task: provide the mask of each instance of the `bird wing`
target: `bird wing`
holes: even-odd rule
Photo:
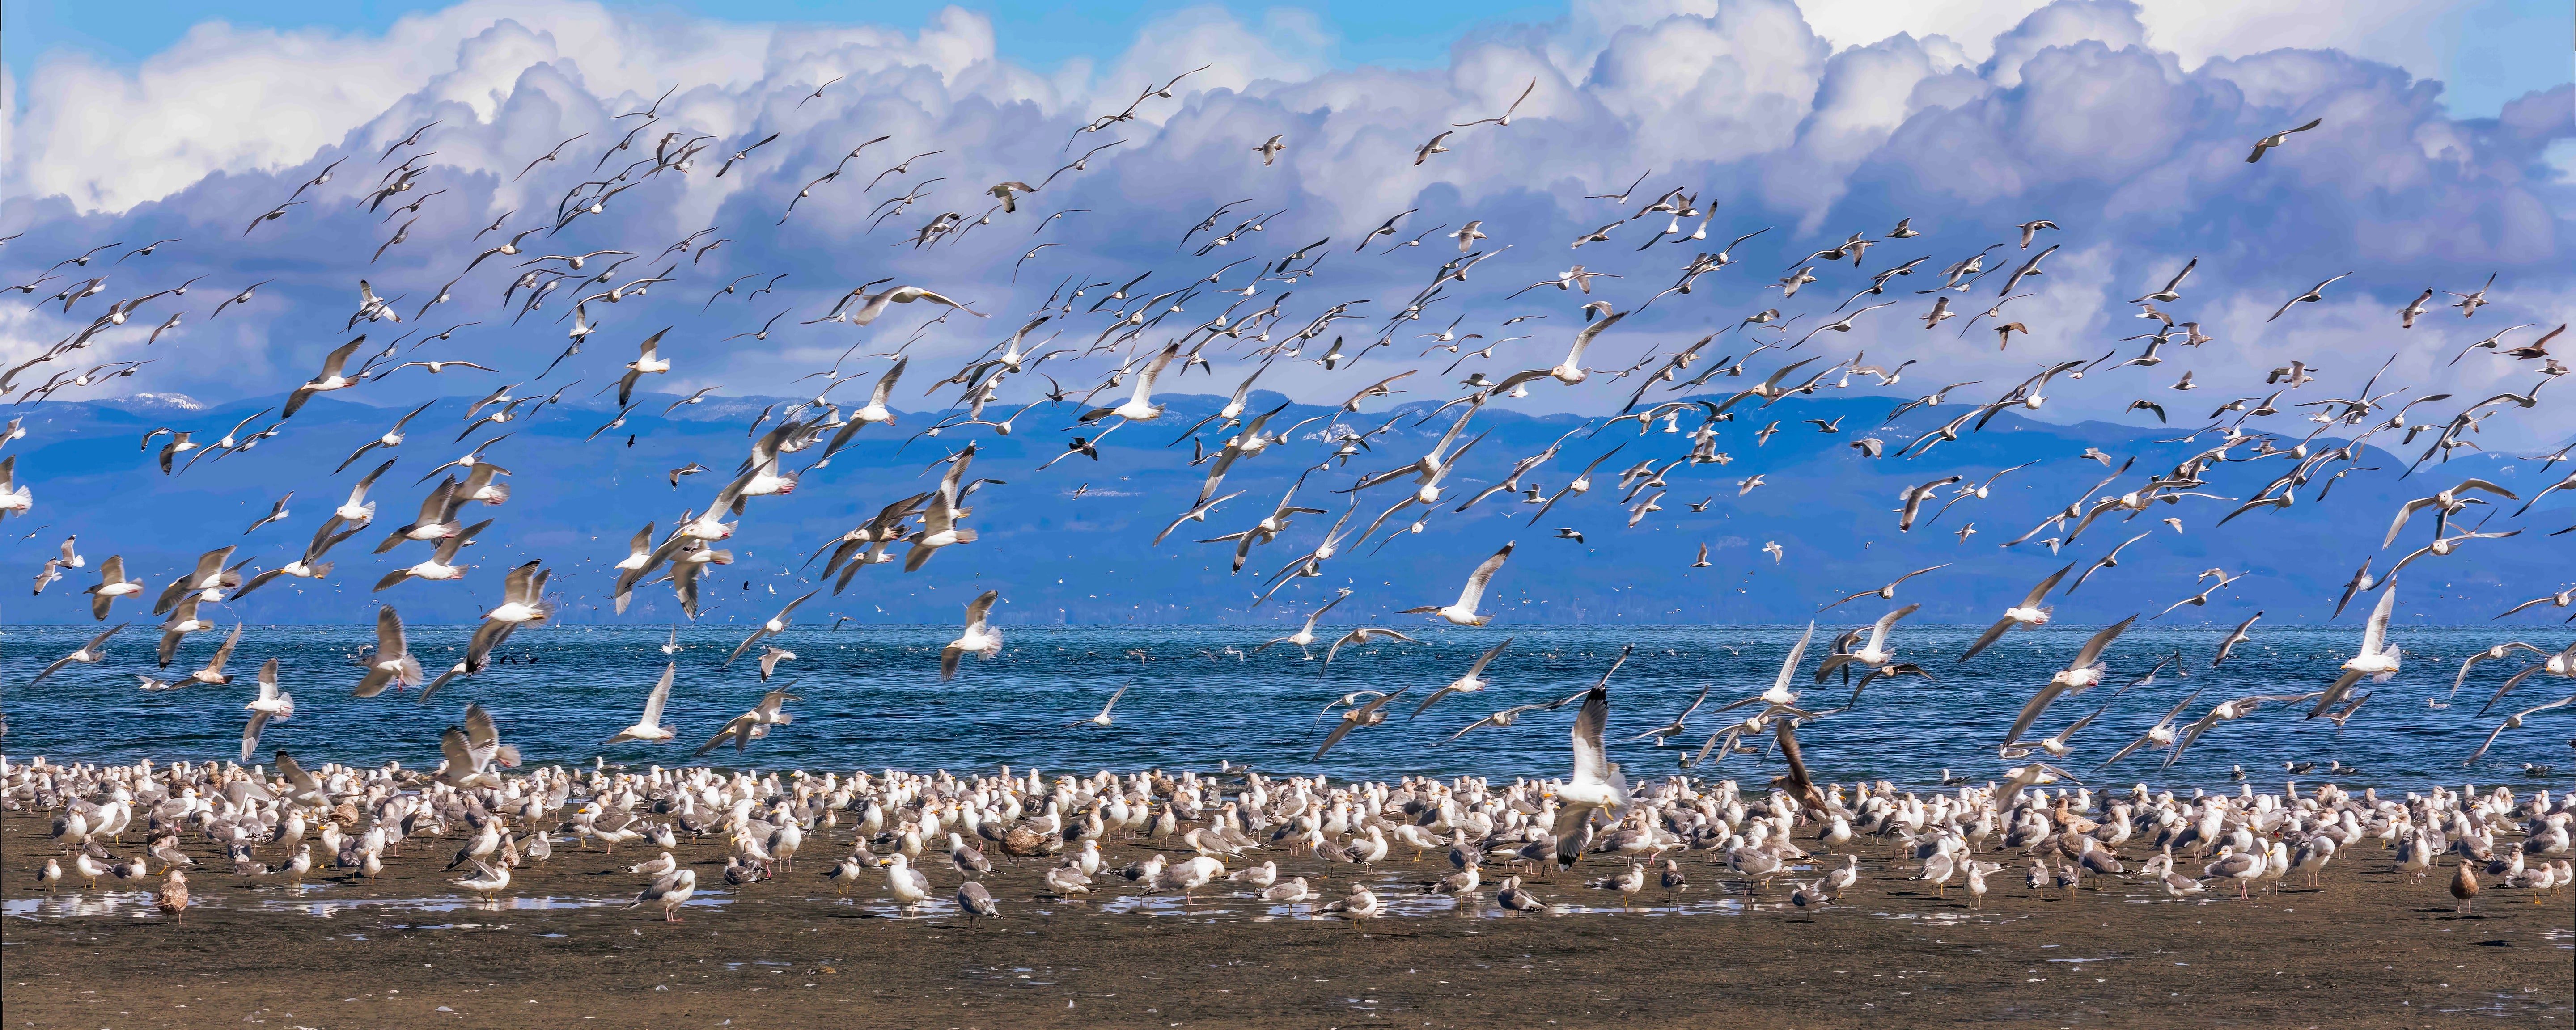
[[[1917,603],[1893,611],[1883,616],[1873,625],[1867,648],[1871,651],[1880,651],[1888,633],[1895,622],[1919,609],[1921,604]]]
[[[1579,367],[1586,349],[1600,333],[1626,317],[1626,312],[1610,315],[1587,326],[1577,334],[1566,362],[1567,365]]]
[[[2030,608],[2036,607],[2067,573],[2072,570],[2074,563],[2070,562],[2064,567],[2041,581],[2025,598],[2020,607]]]
[[[967,630],[971,632],[980,632],[985,628],[989,611],[998,598],[998,590],[988,590],[967,604],[965,612]]]
[[[1776,723],[1776,739],[1788,773],[1783,778],[1795,789],[1791,795],[1820,812],[1828,808],[1822,795],[1813,782],[1803,762],[1800,747],[1794,736],[1791,719],[1783,718]]]
[[[665,672],[648,697],[642,716],[639,721],[641,725],[658,726],[676,675],[676,662],[667,664]]]
[[[321,786],[318,780],[305,770],[285,750],[279,750],[275,757],[279,775],[300,791],[319,791]]]
[[[1995,622],[1956,660],[1963,663],[1999,639],[2014,624],[2014,620],[2008,617]]]
[[[465,729],[468,741],[479,755],[488,755],[499,747],[500,742],[497,728],[487,712],[477,704],[469,704],[465,716]],[[478,760],[476,764],[480,765],[482,760]]]
[[[1460,595],[1457,603],[1460,608],[1473,611],[1479,603],[1491,579],[1511,554],[1515,544],[1508,541],[1502,548],[1479,565],[1470,575]]]
[[[460,773],[473,771],[477,766],[466,733],[457,727],[451,726],[444,731],[441,742],[441,751],[449,769]]]
[[[243,624],[237,623],[236,627],[209,661],[204,671],[213,674],[219,674],[231,656],[242,634]]]
[[[2392,583],[2384,590],[2382,598],[2376,606],[2367,623],[2362,644],[2362,655],[2374,655],[2380,653],[2384,645],[2387,627],[2397,594]]]
[[[1597,685],[1588,691],[1570,733],[1574,761],[1572,781],[1577,784],[1607,784],[1610,777],[1603,740],[1608,710],[1608,695],[1606,687]]]
[[[2383,548],[2392,544],[2413,513],[2423,507],[2439,503],[2435,498],[2426,497],[2408,501],[2401,508],[2394,519],[2383,542]]]
[[[1131,397],[1132,402],[1139,404],[1149,404],[1155,381],[1168,365],[1176,358],[1180,351],[1180,344],[1176,341],[1167,346],[1152,359],[1138,375]]]
[[[1465,676],[1469,678],[1479,677],[1488,664],[1512,643],[1515,638],[1509,637],[1484,652],[1472,663]]]
[[[1810,625],[1789,654],[1773,685],[1773,690],[1786,690],[1794,677],[1796,670],[1802,661],[1804,653],[1812,640],[1815,629],[1815,623],[1812,619]]]
[[[719,747],[728,737],[737,738],[736,745],[738,752],[747,742],[749,733],[755,724],[755,719],[751,714],[738,716],[730,721],[696,751],[693,757],[705,755]]]
[[[2005,747],[2020,741],[2021,736],[2066,688],[2053,682],[2041,688],[2023,708],[2015,721],[2004,742]]]
[[[2088,667],[2098,660],[2102,651],[2134,622],[2137,616],[2133,615],[2098,632],[2088,639],[2076,658],[2067,668],[2071,669],[2082,669]]]
[[[246,722],[241,741],[242,745],[241,761],[246,762],[250,761],[258,745],[265,726],[270,720],[270,713],[263,711],[254,711]]]

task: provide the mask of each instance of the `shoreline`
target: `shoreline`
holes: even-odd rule
[[[2457,1015],[2490,1015],[2515,1026],[2565,1025],[2576,1013],[2566,972],[2576,941],[2576,889],[2546,895],[2494,885],[2463,915],[2444,889],[2447,858],[2421,883],[2408,883],[2376,841],[2355,843],[2312,891],[2295,874],[2253,897],[2169,899],[2155,880],[2092,876],[2080,890],[2027,889],[2017,868],[1998,874],[1978,908],[1955,883],[1939,896],[1882,840],[1856,839],[1860,880],[1821,911],[1792,907],[1786,879],[1755,893],[1705,851],[1674,854],[1689,886],[1671,895],[1650,887],[1624,912],[1617,892],[1582,886],[1626,867],[1603,854],[1529,884],[1558,910],[1513,914],[1495,905],[1494,874],[1469,903],[1423,893],[1450,866],[1437,854],[1352,866],[1271,848],[1247,853],[1338,897],[1349,879],[1370,881],[1392,912],[1359,926],[1208,886],[1193,900],[1141,891],[1104,872],[1089,901],[1056,899],[1041,878],[1049,862],[1003,858],[983,877],[1003,917],[969,921],[950,900],[962,880],[935,846],[922,853],[931,899],[915,914],[895,906],[880,870],[867,869],[846,899],[824,877],[855,839],[851,826],[817,828],[792,867],[739,889],[724,885],[727,846],[719,835],[669,848],[700,884],[675,924],[626,903],[648,878],[627,871],[663,850],[637,840],[608,852],[563,839],[546,862],[523,865],[494,903],[465,897],[441,868],[470,831],[415,837],[386,858],[377,882],[318,867],[297,887],[281,875],[241,878],[202,833],[182,834],[194,904],[178,922],[152,910],[154,878],[45,892],[34,872],[64,849],[47,838],[49,812],[0,813],[0,955],[6,955],[5,1005],[12,1025],[134,1027],[256,1026],[329,1028],[431,1025],[440,1017],[477,1027],[849,1025],[914,1026],[1255,1026],[1730,1025],[1748,1018],[1789,1027],[2138,1025],[2455,1025]],[[1103,849],[1112,863],[1191,854],[1178,838],[1114,838]],[[112,854],[139,855],[142,837],[128,833]],[[1835,863],[1801,831],[1818,870]],[[2141,839],[2117,850],[2133,864],[2147,853]],[[253,852],[274,865],[285,853],[272,844]]]

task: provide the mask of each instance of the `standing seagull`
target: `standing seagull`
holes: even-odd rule
[[[1502,548],[1483,562],[1472,572],[1456,602],[1448,606],[1425,606],[1402,610],[1401,614],[1426,614],[1438,617],[1454,625],[1480,627],[1489,623],[1494,616],[1478,614],[1476,610],[1491,579],[1511,554],[1515,544],[1508,541]]]

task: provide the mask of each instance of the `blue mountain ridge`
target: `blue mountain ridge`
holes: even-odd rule
[[[1985,623],[2061,564],[2078,569],[2140,532],[2115,566],[2055,599],[2061,620],[2089,624],[2156,612],[2201,590],[2208,568],[2245,577],[2162,621],[2232,623],[2262,609],[2273,624],[2321,623],[2365,556],[2380,570],[2433,538],[2433,517],[2420,514],[2385,552],[2378,545],[2400,504],[2476,475],[2528,495],[2565,474],[2510,455],[2471,453],[2401,479],[2408,459],[2376,448],[2318,504],[2313,482],[2291,509],[2254,511],[2218,528],[2235,503],[2201,499],[2098,522],[2056,556],[2038,541],[2001,548],[2112,472],[2085,450],[2138,460],[2127,485],[2217,443],[2104,422],[2048,423],[2008,411],[1979,432],[1908,459],[1894,456],[1908,441],[1968,409],[1953,403],[1882,421],[1913,390],[1889,387],[1884,396],[1794,396],[1764,410],[1741,403],[1715,443],[1731,462],[1674,467],[1661,509],[1629,529],[1617,472],[1646,458],[1665,463],[1689,451],[1688,438],[1626,422],[1569,437],[1557,458],[1523,478],[1551,493],[1613,445],[1588,494],[1567,499],[1535,526],[1517,494],[1500,494],[1461,514],[1452,509],[1587,419],[1487,407],[1460,438],[1472,440],[1425,531],[1406,533],[1416,508],[1255,609],[1267,575],[1307,551],[1352,499],[1332,491],[1421,455],[1463,407],[1425,419],[1431,400],[1311,422],[1293,444],[1237,464],[1218,492],[1243,494],[1153,548],[1147,541],[1192,505],[1205,474],[1182,431],[1223,404],[1221,396],[1168,395],[1162,419],[1124,426],[1099,441],[1100,460],[1077,456],[1036,472],[1066,447],[1066,409],[1038,410],[1007,438],[979,425],[918,437],[941,413],[903,412],[894,427],[870,427],[787,497],[754,498],[704,592],[701,623],[758,622],[820,580],[808,556],[891,501],[935,486],[938,459],[972,439],[975,476],[996,478],[971,498],[978,542],[942,550],[919,574],[879,565],[801,608],[798,622],[947,623],[981,589],[1000,590],[1003,623],[1289,623],[1345,586],[1356,592],[1328,621],[1413,624],[1398,608],[1450,603],[1471,568],[1507,540],[1519,544],[1484,603],[1498,623],[1773,624],[1803,622],[1829,601],[1941,564],[1898,588],[1894,603],[1866,597],[1825,614],[1827,624],[1864,623],[1896,604],[1921,602],[1918,623]],[[282,396],[203,407],[158,400],[52,403],[29,412],[16,477],[35,491],[35,511],[10,523],[0,558],[29,576],[72,533],[91,565],[8,607],[7,623],[84,623],[99,560],[118,553],[153,595],[208,548],[239,544],[252,572],[292,560],[358,478],[388,455],[401,459],[375,486],[376,524],[334,550],[328,580],[279,579],[217,616],[250,623],[369,623],[381,601],[415,624],[473,621],[497,601],[504,571],[531,558],[547,561],[563,623],[670,623],[684,618],[667,585],[640,587],[627,614],[613,615],[606,595],[630,535],[703,506],[748,453],[750,419],[795,399],[727,396],[661,413],[675,397],[645,400],[624,426],[584,442],[616,409],[567,395],[563,402],[456,442],[470,398],[444,398],[412,422],[406,444],[330,470],[407,410],[316,398],[277,437],[165,478],[138,438],[159,425],[195,429],[201,443]],[[2566,585],[2576,535],[2552,538],[2576,504],[2562,491],[2513,520],[2511,502],[2461,517],[2526,531],[2417,561],[2402,578],[2399,618],[2413,624],[2469,624]],[[384,572],[427,558],[426,543],[368,553],[431,489],[420,474],[505,431],[485,455],[513,472],[506,506],[468,506],[463,521],[498,520],[464,554],[476,569],[462,581],[368,590]],[[1307,478],[1297,501],[1330,513],[1305,516],[1230,576],[1231,545],[1192,542],[1249,526],[1332,446],[1316,440],[1328,424],[1369,431],[1392,421],[1357,457]],[[1896,529],[1899,491],[1955,472],[1969,480],[2034,461],[1933,520],[1947,487],[1909,534]],[[2242,500],[2290,468],[2288,458],[2224,463],[2202,491]],[[1364,526],[1411,489],[1410,477],[1361,494],[1353,526]],[[2555,625],[2568,614],[2545,604],[2506,621]],[[243,535],[291,488],[290,517]],[[1289,403],[1272,428],[1334,411]],[[1848,445],[1867,436],[1885,440],[1887,457],[1868,459]],[[110,618],[152,622],[146,605],[125,601]],[[694,461],[712,470],[669,485],[667,471]],[[2294,436],[2314,427],[2283,415],[2269,429]],[[1196,434],[1210,448],[1225,436],[1213,422]],[[1842,420],[1840,433],[1821,433],[1805,419]],[[820,447],[786,457],[789,469],[809,464]],[[1250,412],[1287,400],[1259,390]],[[1754,432],[1776,420],[1780,433],[1757,445]],[[1739,496],[1737,481],[1759,474],[1765,483]],[[1583,532],[1584,542],[1553,538],[1560,525]],[[1688,567],[1704,543],[1711,568]]]

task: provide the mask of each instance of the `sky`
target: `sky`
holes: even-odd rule
[[[2512,98],[2576,78],[2569,40],[2576,37],[2576,6],[2556,0],[2471,0],[2467,2],[2369,3],[2180,3],[2152,5],[2166,46],[2218,47],[2260,33],[2274,45],[2332,45],[2445,82],[2445,106],[2460,117],[2490,117]],[[1122,51],[1149,25],[1187,8],[1219,6],[1243,21],[1258,21],[1272,11],[1296,11],[1328,38],[1333,66],[1425,67],[1437,64],[1460,37],[1492,27],[1555,22],[1569,13],[1560,3],[1470,3],[1442,0],[1391,3],[1347,0],[1319,3],[1119,3],[1021,2],[956,4],[886,0],[865,5],[870,19],[893,26],[918,27],[939,9],[955,5],[987,16],[1000,26],[995,49],[1003,57],[1045,70]],[[0,41],[0,62],[25,70],[49,52],[69,51],[130,68],[166,48],[202,20],[273,29],[325,28],[338,32],[382,33],[400,16],[444,8],[446,3],[357,0],[288,0],[96,4],[13,1],[0,5],[10,29]],[[1990,35],[2039,5],[2026,2],[1879,2],[1875,0],[1827,0],[1805,6],[1829,38],[1843,44],[1866,43],[1896,30]],[[854,5],[822,0],[699,1],[616,5],[628,11],[744,22],[832,22],[848,20]]]
[[[2234,423],[2293,444],[2357,430],[2322,411],[2366,396],[2378,445],[2414,462],[2427,427],[2475,414],[2456,438],[2490,467],[2533,460],[2576,439],[2558,327],[2576,316],[2576,87],[2565,72],[2566,13],[2501,2],[2219,5],[2083,0],[2020,4],[1613,0],[1528,8],[1146,5],[1095,21],[1067,7],[875,7],[867,24],[820,5],[605,6],[553,0],[438,5],[193,7],[102,22],[80,9],[8,10],[0,281],[28,302],[0,304],[0,389],[121,405],[215,440],[361,334],[388,363],[460,359],[501,371],[407,369],[334,396],[387,411],[509,387],[587,419],[649,338],[670,363],[646,393],[862,402],[900,353],[908,371],[887,406],[922,413],[960,404],[996,348],[1065,351],[995,384],[977,435],[1034,406],[1021,430],[1058,445],[1081,432],[1051,395],[1116,404],[1164,339],[1197,338],[1207,365],[1174,365],[1162,391],[1223,396],[1241,384],[1368,417],[1558,363],[1581,370],[1492,401],[1519,414],[1605,417],[1682,389],[1650,378],[1670,354],[1738,371],[1703,388],[1735,390],[1785,368],[1848,401],[1947,396],[1935,413],[2013,395],[2026,418],[2146,441]],[[220,464],[253,492],[344,490],[296,462]],[[832,318],[844,297],[898,283],[939,293],[862,326]],[[1942,472],[1889,435],[1883,476]],[[704,142],[694,163],[652,171],[655,148]],[[1836,455],[1886,426],[1824,426]],[[1180,426],[1151,426],[1174,460],[1191,447]],[[2094,479],[2092,462],[2063,455],[2051,477]],[[96,322],[111,301],[147,297],[123,323]],[[2253,141],[2313,122],[2255,161]],[[825,496],[835,517],[884,499]],[[659,518],[703,501],[700,477]],[[416,189],[372,195],[410,168]],[[2196,330],[2154,340],[2159,316]],[[1830,473],[1782,491],[1836,490]],[[98,278],[94,298],[54,293]],[[2181,273],[2172,299],[2140,302]]]

